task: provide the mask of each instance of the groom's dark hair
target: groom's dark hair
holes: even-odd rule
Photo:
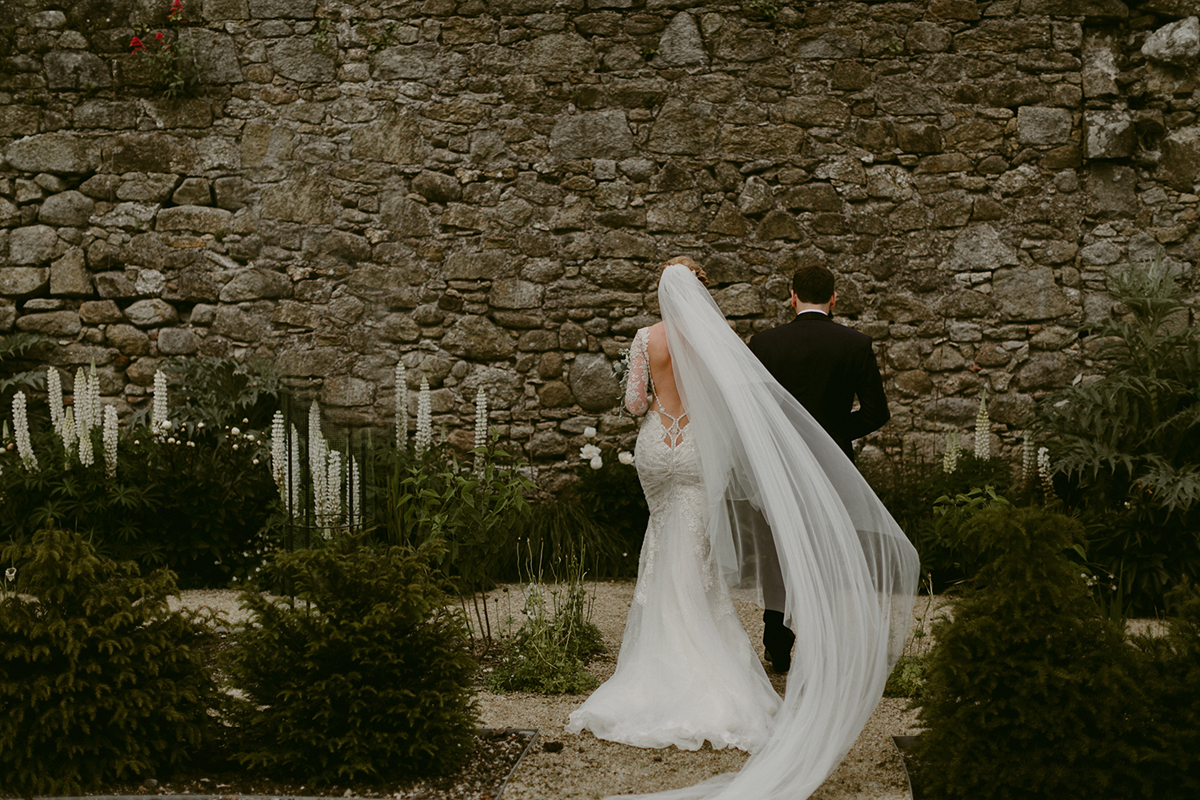
[[[835,286],[835,281],[833,273],[823,265],[815,264],[800,268],[794,275],[792,283],[792,290],[801,302],[813,304],[823,304],[829,301],[833,294]]]

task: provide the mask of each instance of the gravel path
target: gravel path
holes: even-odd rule
[[[568,735],[563,730],[568,714],[584,700],[583,696],[547,696],[522,693],[495,694],[482,691],[478,697],[484,728],[538,728],[540,735],[504,791],[505,800],[554,800],[574,798],[600,798],[616,793],[643,792],[687,786],[721,773],[739,770],[747,757],[742,751],[704,749],[693,752],[674,749],[646,750],[598,740],[590,734]],[[907,700],[884,698],[842,765],[835,771],[813,797],[820,800],[849,798],[903,800],[909,797],[903,767],[889,737],[912,732],[916,712],[906,710]],[[588,668],[602,681],[613,673],[625,620],[632,599],[633,581],[615,581],[587,585],[594,597],[592,619],[603,633],[608,652],[595,658]],[[514,629],[521,623],[524,600],[521,586],[504,586],[487,596],[493,624]],[[237,607],[235,591],[186,591],[173,606],[208,607],[223,612],[230,621],[244,620],[246,614]],[[761,612],[754,604],[735,601],[742,622],[753,643],[762,642]],[[784,691],[784,677],[770,675],[779,693]],[[548,752],[543,745],[553,742],[564,744],[558,752]]]
[[[590,734],[568,735],[563,730],[568,714],[584,700],[583,696],[547,696],[522,693],[495,694],[482,691],[478,697],[484,728],[538,728],[540,735],[505,789],[504,800],[569,800],[573,798],[601,798],[611,794],[654,791],[690,785],[721,773],[740,769],[747,756],[740,751],[703,749],[693,752],[674,749],[646,750],[598,740]],[[916,733],[916,712],[907,710],[907,699],[883,698],[847,757],[813,796],[814,800],[907,800],[909,793],[903,768],[890,736]],[[592,618],[603,634],[608,652],[595,658],[588,668],[602,681],[612,674],[634,588],[632,580],[587,584],[594,597]],[[523,619],[523,586],[504,586],[490,593],[487,599],[493,626],[514,631]],[[187,591],[172,605],[205,606],[224,612],[231,621],[245,619],[233,591]],[[945,599],[920,597],[913,612],[917,626],[928,630],[935,620],[951,611]],[[761,650],[762,614],[756,605],[735,600],[740,619],[756,649]],[[1161,632],[1162,626],[1151,620],[1130,620],[1129,632]],[[768,672],[778,692],[784,693],[784,678]],[[543,746],[557,741],[563,748],[549,753]],[[931,637],[923,637],[915,645],[929,647]],[[552,601],[558,589],[549,586]]]

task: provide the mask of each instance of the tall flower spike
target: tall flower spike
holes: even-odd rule
[[[298,517],[301,512],[299,507],[300,499],[301,475],[301,463],[300,436],[294,424],[290,428],[291,433],[290,464],[290,472],[288,490],[288,494],[285,498],[289,503],[289,514],[294,518]]]
[[[396,449],[400,450],[407,447],[408,426],[407,415],[407,400],[406,367],[401,359],[397,364],[395,370],[395,403],[396,425]]]
[[[28,425],[26,401],[26,397],[23,391],[18,391],[14,396],[12,403],[15,436],[19,456],[26,470],[31,471],[38,469],[38,462],[31,445]]]
[[[1022,478],[1024,486],[1027,490],[1032,488],[1037,468],[1037,457],[1035,444],[1027,431],[1022,433],[1024,438],[1023,445],[1022,474]]]
[[[486,445],[488,436],[488,419],[487,396],[484,390],[480,388],[477,393],[475,400],[476,414],[475,418],[474,445],[475,449]]]
[[[66,408],[64,414],[62,439],[66,455],[69,459],[74,450],[78,441],[77,427],[75,421],[75,416],[73,408]]]
[[[976,420],[974,456],[978,459],[990,459],[990,421],[988,416],[986,402],[987,392],[985,387],[981,394],[980,404]]]
[[[277,410],[272,418],[271,441],[271,464],[272,476],[281,494],[282,498],[286,501],[285,483],[287,471],[286,429],[282,411]]]
[[[61,381],[61,376],[56,368],[51,366],[47,368],[47,396],[52,424],[55,431],[61,438],[63,435],[64,417],[65,419],[63,393]]]
[[[74,384],[74,401],[76,433],[80,436],[90,427],[88,413],[90,407],[86,399],[88,395],[88,379],[86,371],[81,367],[76,372]]]
[[[1052,481],[1053,472],[1048,448],[1043,446],[1038,449],[1037,456],[1038,473],[1041,481],[1045,503],[1050,504],[1056,497]]]
[[[165,437],[165,425],[168,421],[168,393],[166,375],[160,370],[156,370],[154,378],[151,424],[153,434],[157,437]]]
[[[945,450],[943,460],[943,472],[946,474],[952,474],[956,471],[958,458],[960,453],[957,431],[951,431],[947,433]]]
[[[114,406],[109,405],[103,407],[102,422],[102,428],[104,447],[105,467],[106,477],[111,480],[115,478],[117,469],[118,427],[118,416]]]
[[[308,421],[308,445],[309,467],[312,483],[313,511],[318,515],[318,523],[323,506],[327,483],[327,446],[321,431],[320,410],[318,403],[315,399],[310,406]]]
[[[431,396],[428,380],[423,377],[418,397],[418,404],[416,430],[414,445],[418,454],[424,453],[432,444]]]

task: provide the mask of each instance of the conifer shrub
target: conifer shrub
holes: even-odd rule
[[[276,554],[265,570],[279,585],[290,587],[293,598],[275,598],[248,591],[240,600],[253,619],[238,627],[229,665],[232,682],[248,699],[234,714],[241,732],[238,759],[247,766],[321,785],[345,780],[375,781],[445,773],[461,762],[472,741],[477,714],[473,693],[474,663],[468,653],[468,627],[463,613],[451,605],[429,563],[439,555],[429,547],[415,551],[397,546],[384,550],[370,548],[362,537],[342,537],[325,548]]]
[[[1177,606],[1177,615],[1170,620],[1166,634],[1162,636],[1146,635],[1132,637],[1136,653],[1137,676],[1145,697],[1139,708],[1148,718],[1139,727],[1145,737],[1142,773],[1150,788],[1148,795],[1158,800],[1193,799],[1200,796],[1200,654],[1200,589],[1184,585],[1170,596]]]
[[[990,557],[973,587],[955,607],[954,620],[938,622],[933,631],[938,643],[930,658],[919,720],[927,730],[918,739],[919,781],[926,796],[935,799],[1007,800],[1072,796],[1139,797],[1137,773],[1138,749],[1133,741],[1128,699],[1138,695],[1121,630],[1102,618],[1077,567],[1062,555],[1083,535],[1077,520],[1042,509],[989,505],[973,517],[965,530]]]
[[[0,555],[0,562],[11,565],[0,602],[0,792],[24,796],[81,793],[108,781],[154,776],[162,769],[183,763],[216,730],[208,709],[219,707],[219,694],[206,663],[215,635],[195,614],[169,611],[168,597],[177,593],[172,573],[162,569],[143,577],[134,563],[103,560],[79,534],[50,529],[37,532],[29,543],[8,545]]]

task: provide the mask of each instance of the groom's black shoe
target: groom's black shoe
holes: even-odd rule
[[[783,624],[783,612],[771,610],[764,610],[763,614],[764,628],[763,642],[774,671],[780,674],[785,674],[790,670],[792,648],[795,641],[795,634]]]

